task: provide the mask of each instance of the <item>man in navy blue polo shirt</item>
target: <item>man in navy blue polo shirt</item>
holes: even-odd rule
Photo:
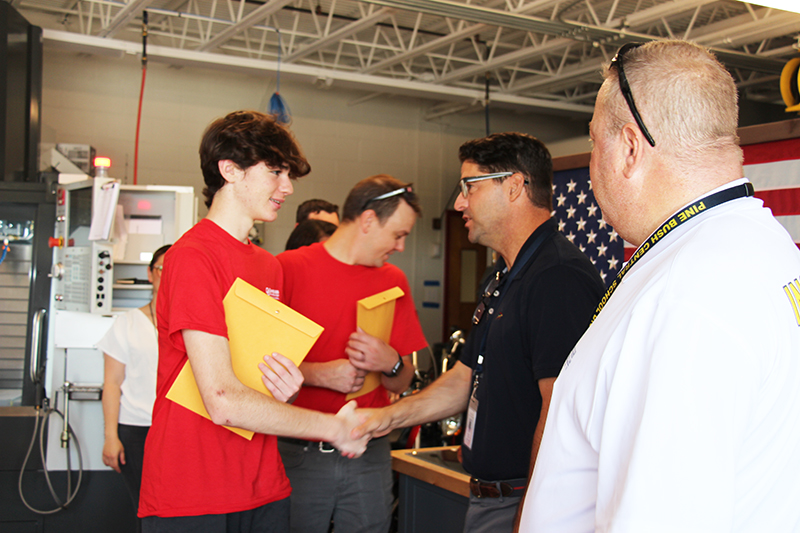
[[[552,218],[552,162],[548,149],[538,140],[526,134],[503,133],[467,142],[460,147],[461,190],[454,207],[463,214],[470,241],[490,247],[500,255],[494,273],[487,280],[473,318],[474,325],[458,363],[424,391],[370,414],[370,418],[354,431],[379,435],[394,429],[436,420],[467,410],[465,435],[462,447],[464,468],[471,474],[471,495],[464,532],[511,532],[542,435],[553,384],[567,356],[588,325],[597,304],[604,292],[603,281],[587,257],[557,231],[557,225]]]

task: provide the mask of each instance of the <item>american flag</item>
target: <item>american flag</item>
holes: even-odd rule
[[[765,206],[771,209],[775,217],[788,231],[796,244],[800,247],[800,138],[784,140],[743,146],[745,167],[744,174],[754,184],[755,196],[763,200]]]
[[[558,229],[590,259],[607,285],[613,281],[624,260],[624,241],[604,220],[592,192],[588,167],[574,169],[554,172],[553,187],[553,203],[554,209],[552,215],[558,222]]]
[[[554,208],[553,215],[558,221],[559,229],[592,260],[607,285],[611,283],[622,265],[628,260],[635,250],[634,246],[624,242],[604,220],[592,193],[588,167],[554,172]],[[790,139],[743,146],[744,158],[744,175],[754,184],[756,197],[764,200],[764,205],[772,210],[774,216],[787,230],[800,248],[800,138]]]

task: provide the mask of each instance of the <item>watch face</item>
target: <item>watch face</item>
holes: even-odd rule
[[[403,361],[401,356],[398,360],[395,364],[392,369],[390,373],[392,377],[396,376],[402,369],[404,365]]]
[[[390,372],[385,372],[383,373],[389,377],[394,377],[403,369],[404,365],[404,363],[402,359],[402,356],[398,356],[398,360],[393,367]]]

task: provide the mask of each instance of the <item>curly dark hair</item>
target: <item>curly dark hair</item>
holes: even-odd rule
[[[552,185],[553,177],[552,160],[549,151],[543,143],[534,137],[521,133],[510,132],[491,135],[487,137],[466,142],[459,148],[459,158],[461,162],[472,161],[488,173],[503,172],[520,172],[529,183],[526,187],[529,199],[535,206],[552,210]]]
[[[271,167],[279,167],[288,166],[290,177],[296,179],[307,175],[311,169],[292,133],[272,117],[256,111],[236,111],[211,123],[204,133],[199,150],[202,171],[206,186],[203,191],[206,206],[210,207],[214,196],[226,183],[218,168],[218,162],[222,160],[232,160],[242,171],[262,162]]]

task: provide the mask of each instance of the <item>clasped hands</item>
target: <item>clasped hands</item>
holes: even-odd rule
[[[397,351],[380,339],[368,334],[359,327],[356,332],[351,333],[345,348],[345,354],[347,358],[339,358],[322,363],[317,363],[319,376],[312,385],[320,386],[346,394],[358,392],[363,387],[366,376],[371,372],[386,372],[390,371],[398,359]]]

